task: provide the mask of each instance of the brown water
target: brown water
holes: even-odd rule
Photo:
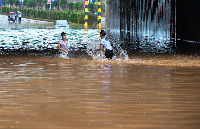
[[[154,58],[139,58],[126,61],[119,60],[115,61],[76,60],[78,59],[63,60],[58,58],[44,57],[26,57],[4,56],[0,55],[0,129],[7,129],[11,128],[22,129],[134,129],[185,129],[200,129],[200,68],[197,64],[199,63],[198,58],[192,59],[189,57],[172,57]],[[184,61],[185,58],[189,59],[190,64],[194,64],[194,66],[187,65],[187,62]],[[169,62],[173,62],[171,66]]]

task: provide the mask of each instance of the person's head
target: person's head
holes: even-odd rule
[[[66,40],[66,33],[64,32],[61,33],[62,40]]]
[[[104,30],[101,30],[100,35],[101,38],[105,37],[106,33]]]

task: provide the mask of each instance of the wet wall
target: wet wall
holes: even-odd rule
[[[118,0],[114,1],[110,0],[106,0],[106,18],[106,27],[108,36],[112,39],[114,43],[116,39],[121,41],[120,45],[125,47],[129,51],[154,52],[161,53],[165,53],[174,52],[178,50],[184,48],[180,46],[183,42],[187,42],[191,41],[196,42],[200,41],[200,33],[197,31],[200,30],[200,25],[198,25],[199,18],[200,14],[199,10],[200,0],[192,0],[191,2],[187,0]]]

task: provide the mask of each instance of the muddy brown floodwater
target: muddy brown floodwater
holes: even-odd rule
[[[131,59],[127,61],[118,60],[114,61],[107,61],[72,59],[64,60],[54,57],[16,56],[0,56],[0,129],[7,129],[11,128],[20,129],[135,129],[200,129],[200,72],[199,59],[190,57],[178,56],[166,56],[154,58],[150,57],[139,57]]]

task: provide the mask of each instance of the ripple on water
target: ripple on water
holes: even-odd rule
[[[128,129],[137,128],[167,128],[188,129],[193,128],[198,129],[200,126],[200,94],[199,80],[200,74],[198,64],[198,57],[194,57],[178,55],[150,55],[135,55],[128,60],[119,59],[111,60],[102,59],[98,60],[90,60],[78,59],[75,57],[66,60],[55,57],[35,56],[23,56],[9,55],[1,56],[0,65],[0,118],[0,123],[2,128],[29,128],[60,128],[65,129],[66,127],[74,129],[82,128],[93,129],[98,129],[107,128],[105,129],[122,128]],[[187,63],[181,66],[186,59],[189,63],[193,62],[195,67],[188,67]],[[173,62],[171,65],[169,62]]]

